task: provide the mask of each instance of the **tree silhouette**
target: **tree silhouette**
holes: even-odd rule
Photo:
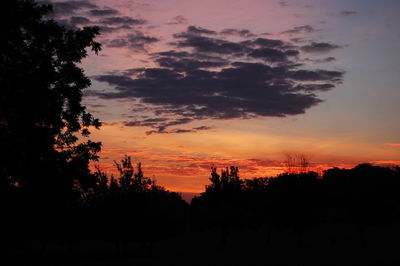
[[[205,192],[192,200],[192,220],[195,224],[199,222],[204,226],[218,231],[220,236],[220,243],[223,247],[227,244],[230,231],[233,227],[241,226],[243,215],[241,215],[243,210],[242,205],[243,204],[242,197],[244,181],[239,176],[239,171],[237,167],[232,166],[221,171],[221,175],[217,173],[217,169],[214,167],[211,168],[211,177],[208,179],[212,182],[208,186],[207,184]]]
[[[41,198],[41,202],[57,202],[71,196],[73,190],[77,191],[86,189],[95,183],[95,177],[91,175],[88,167],[89,161],[97,159],[96,153],[100,150],[101,143],[97,142],[79,140],[79,132],[84,138],[90,135],[89,127],[93,126],[97,128],[101,125],[81,104],[82,91],[92,84],[78,65],[87,55],[87,47],[97,54],[101,47],[94,39],[99,32],[98,27],[87,27],[76,30],[67,30],[52,20],[44,18],[52,11],[51,5],[41,5],[31,0],[7,0],[2,2],[2,13],[9,16],[2,16],[1,25],[2,37],[0,43],[0,85],[1,89],[0,104],[0,182],[27,188],[34,198]],[[51,194],[52,200],[46,198]]]
[[[310,157],[303,153],[286,153],[285,155],[285,159],[284,163],[286,167],[286,172],[290,174],[299,174],[306,173],[310,171]]]
[[[171,192],[156,184],[155,180],[145,176],[142,170],[141,163],[138,163],[136,169],[132,164],[130,156],[125,156],[120,162],[114,161],[119,177],[115,179],[112,175],[110,178],[98,168],[96,174],[98,182],[90,197],[88,207],[95,210],[96,221],[90,222],[100,227],[94,226],[91,230],[102,232],[106,238],[114,240],[120,253],[124,254],[128,254],[128,246],[130,242],[135,242],[140,244],[140,253],[151,254],[152,247],[154,243],[162,239],[174,236],[184,228],[187,204],[178,193]],[[111,231],[104,231],[108,224],[116,224]]]

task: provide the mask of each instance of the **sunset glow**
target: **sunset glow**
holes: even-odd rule
[[[182,192],[201,192],[208,181],[211,165],[220,168],[234,165],[239,167],[240,175],[245,178],[277,175],[285,170],[285,153],[304,153],[311,159],[310,169],[320,172],[331,167],[349,168],[364,162],[380,164],[398,164],[400,159],[399,89],[400,79],[398,66],[400,42],[398,1],[332,1],[314,0],[292,1],[230,0],[212,1],[150,0],[146,1],[106,0],[71,2],[71,8],[67,10],[55,0],[55,18],[69,27],[100,25],[102,34],[98,39],[104,47],[99,56],[91,55],[81,64],[93,82],[83,101],[89,111],[104,123],[100,130],[93,130],[92,138],[103,143],[99,164],[105,172],[115,173],[113,162],[128,154],[135,163],[141,162],[145,173],[170,190]]]

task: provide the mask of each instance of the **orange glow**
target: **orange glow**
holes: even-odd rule
[[[394,147],[400,147],[400,143],[384,143],[384,145]]]
[[[341,154],[341,146],[337,145],[337,141],[319,141],[319,144],[312,144],[315,139],[295,138],[284,140],[285,136],[269,135],[247,132],[239,132],[235,130],[223,128],[207,132],[183,134],[157,134],[146,136],[144,132],[146,128],[124,127],[116,122],[104,125],[100,131],[93,132],[94,138],[103,141],[103,146],[98,164],[107,173],[118,176],[112,161],[119,161],[125,155],[131,156],[133,163],[142,163],[145,175],[156,179],[159,184],[173,191],[198,193],[204,191],[204,186],[209,183],[210,170],[212,166],[220,169],[231,166],[238,166],[242,178],[274,176],[285,171],[284,154],[289,149],[283,149],[289,145],[293,147],[293,151],[307,151],[311,158],[310,170],[322,173],[323,170],[333,167],[350,168],[360,163],[372,161],[367,158],[359,158],[351,156],[345,156]],[[321,152],[326,148],[339,155],[330,156]],[[351,147],[354,143],[350,143],[346,146]]]

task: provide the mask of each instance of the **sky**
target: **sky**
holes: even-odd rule
[[[351,167],[364,162],[386,165],[400,163],[400,124],[398,120],[400,95],[400,34],[399,1],[393,0],[368,1],[362,0],[289,0],[285,1],[269,0],[150,0],[146,1],[112,0],[84,0],[80,1],[52,1],[54,13],[52,17],[68,28],[73,29],[96,25],[100,26],[101,35],[97,39],[103,48],[97,57],[92,53],[80,64],[93,85],[86,90],[83,102],[90,112],[103,122],[101,129],[92,131],[91,139],[102,141],[103,147],[98,164],[105,172],[114,173],[113,160],[119,160],[128,154],[136,164],[141,161],[145,175],[155,178],[159,184],[173,191],[197,193],[203,191],[209,177],[211,167],[238,166],[242,177],[247,178],[276,175],[285,170],[284,163],[286,154],[302,153],[308,157],[314,170],[321,171],[329,167]]]

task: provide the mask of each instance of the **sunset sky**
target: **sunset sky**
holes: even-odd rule
[[[158,183],[173,191],[188,192],[201,192],[208,181],[211,166],[222,167],[237,165],[242,177],[247,178],[273,175],[282,172],[286,153],[304,152],[309,158],[315,171],[331,167],[351,167],[359,163],[400,164],[400,52],[400,0],[366,0],[286,0],[149,0],[145,1],[113,0],[85,0],[80,1],[51,1],[54,5],[54,18],[69,28],[97,25],[101,26],[101,34],[97,39],[104,47],[97,57],[92,52],[82,63],[82,67],[93,83],[86,91],[84,102],[88,109],[104,123],[101,129],[92,131],[92,139],[102,141],[103,147],[98,164],[108,173],[113,173],[113,161],[129,154],[134,162],[142,162],[145,175],[156,178]]]

